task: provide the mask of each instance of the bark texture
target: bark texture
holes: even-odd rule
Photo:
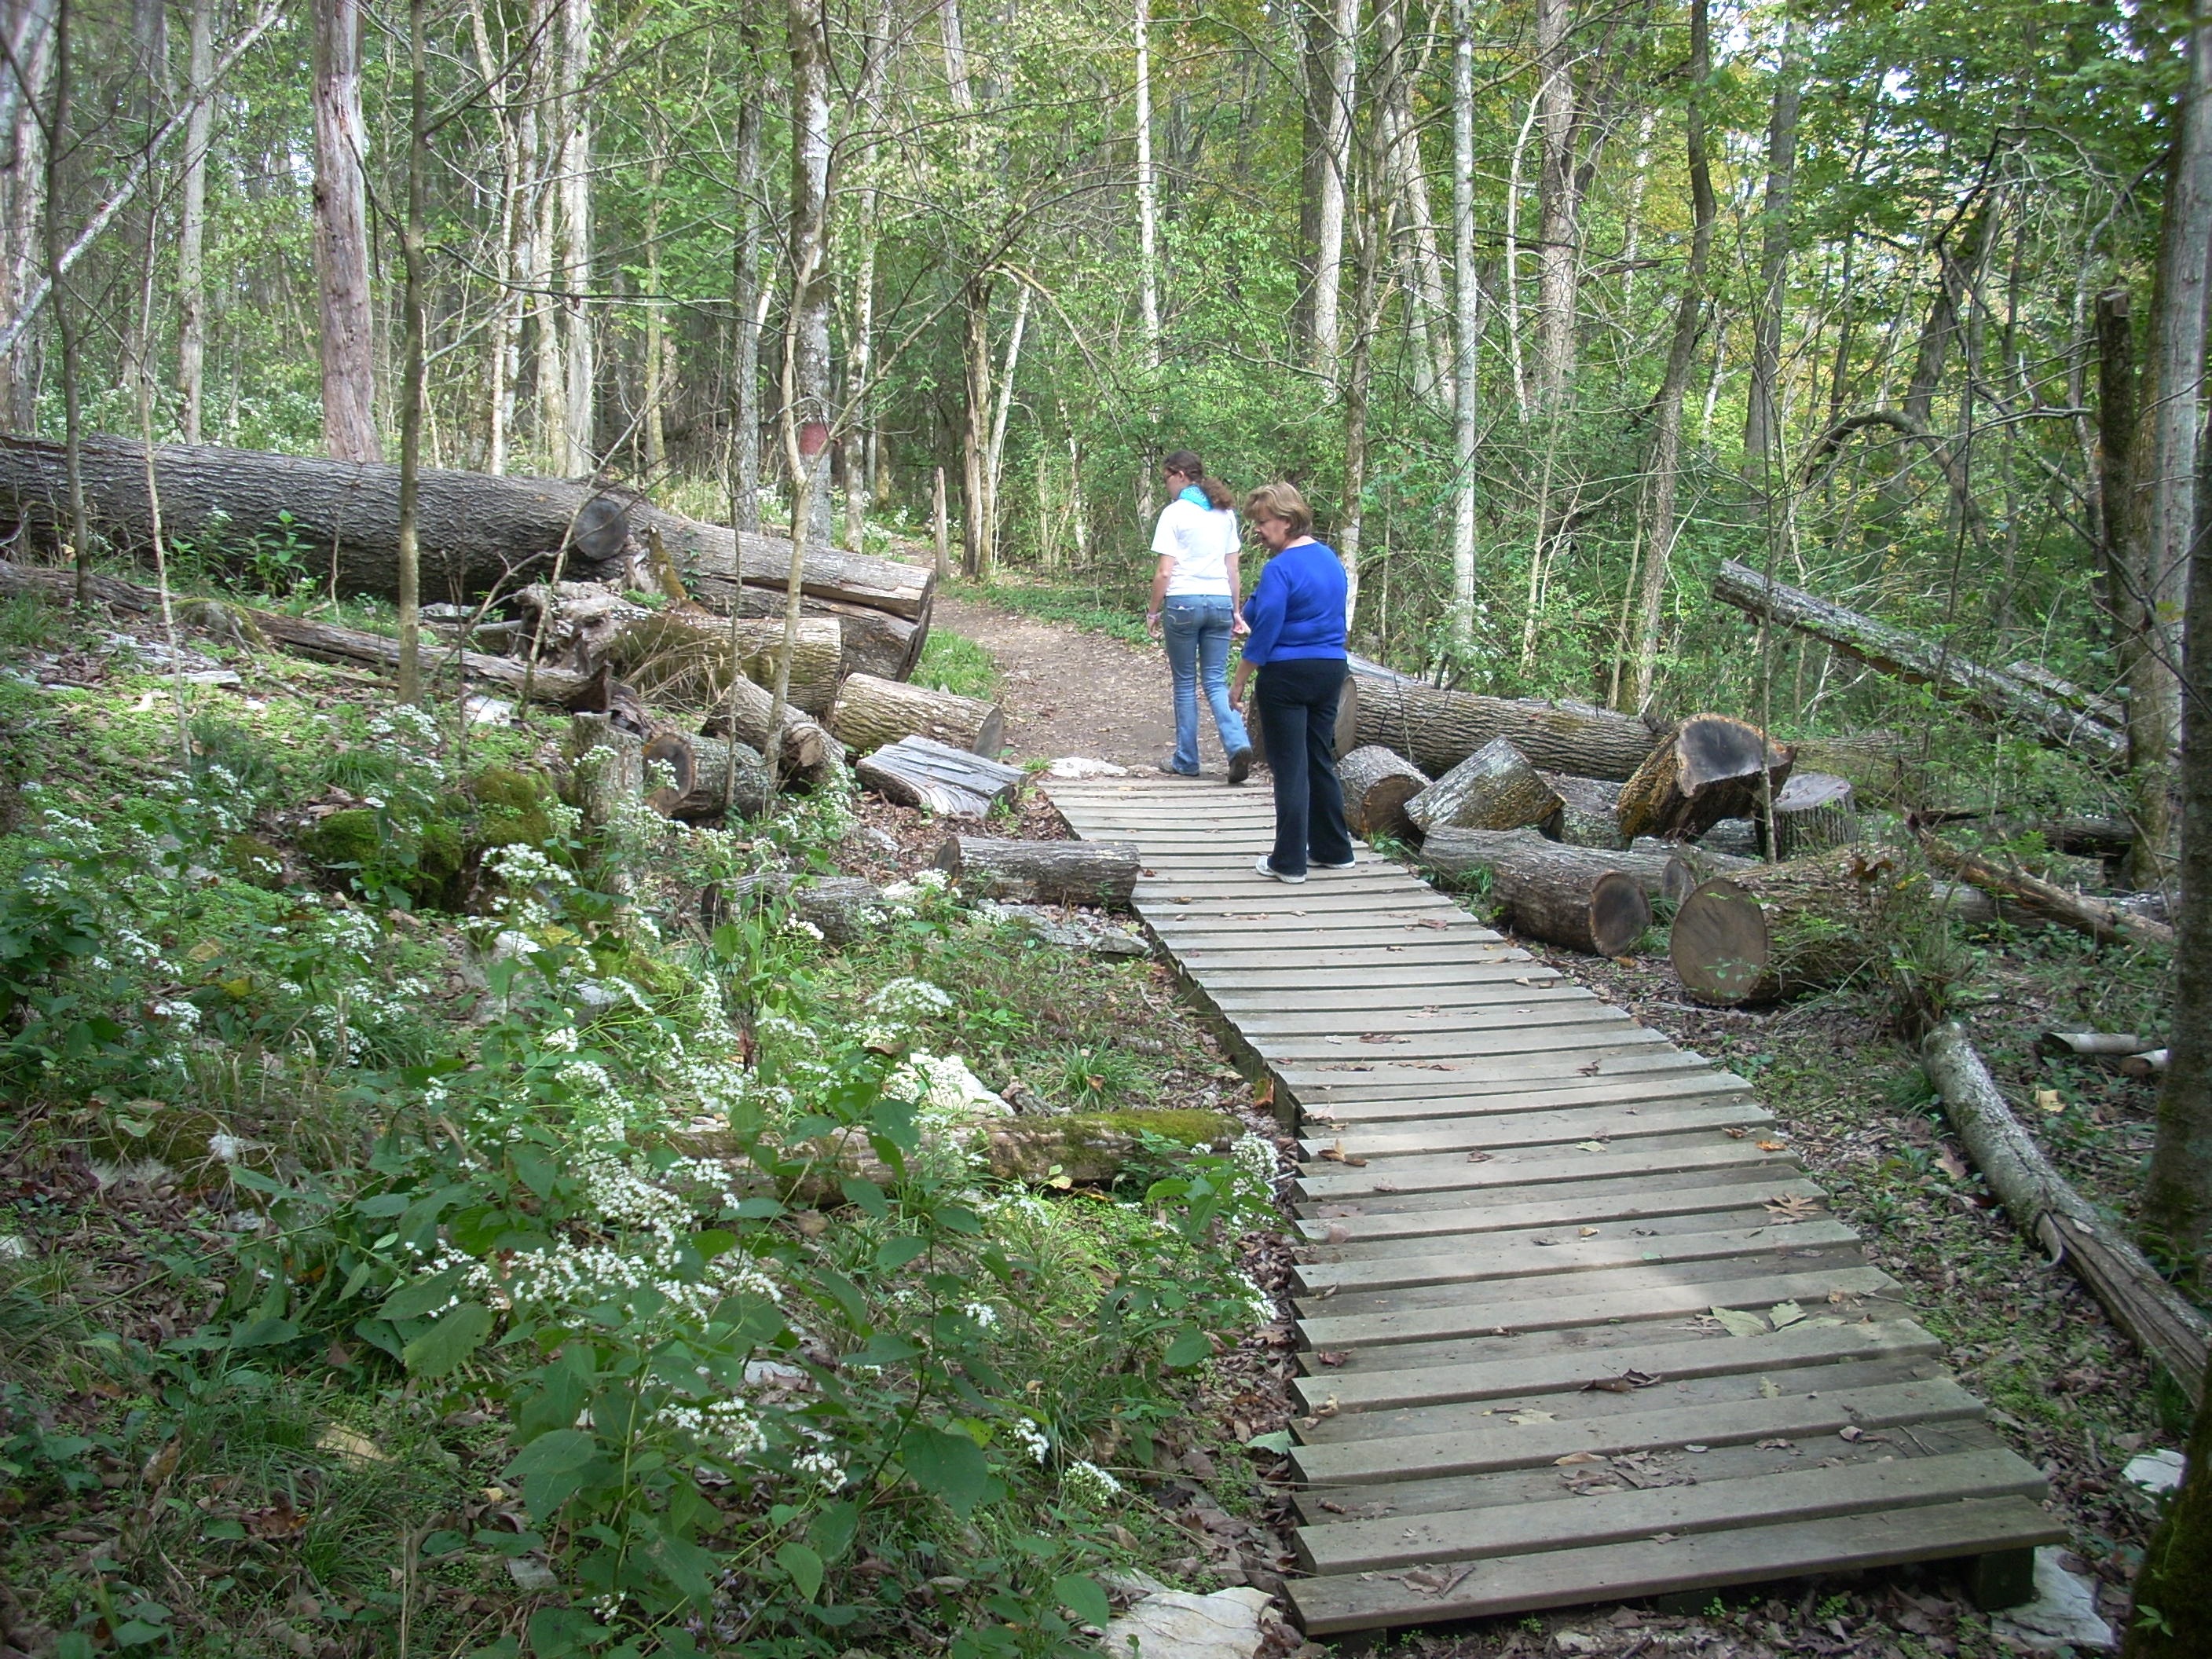
[[[1618,870],[1595,868],[1583,849],[1547,845],[1547,850],[1531,848],[1515,852],[1493,866],[1492,896],[1513,931],[1587,954],[1616,957],[1628,951],[1644,934],[1652,917],[1649,898],[1638,875]]]
[[[861,755],[912,736],[923,736],[994,760],[1002,744],[1003,714],[996,705],[959,695],[864,674],[850,676],[840,688],[830,717],[830,727],[841,742]]]
[[[891,801],[949,817],[984,817],[996,802],[1012,797],[1024,776],[1019,769],[925,737],[914,736],[877,750],[857,762],[855,772],[862,786]]]
[[[1794,863],[1741,868],[1703,883],[1681,902],[1670,932],[1670,953],[1679,980],[1693,1000],[1723,1006],[1766,1002],[1840,985],[1882,959],[1881,936],[1888,908],[1898,897],[1899,878],[1889,854],[1879,848],[1847,848]]]
[[[954,835],[943,842],[934,861],[964,894],[1009,902],[1075,904],[1120,911],[1129,909],[1140,866],[1138,846],[1130,842],[1041,842]]]
[[[1444,775],[1407,803],[1407,815],[1425,834],[1445,828],[1500,830],[1551,824],[1560,810],[1561,799],[1510,739],[1498,738]]]
[[[1397,753],[1380,744],[1372,744],[1354,749],[1339,760],[1339,771],[1347,823],[1353,835],[1370,841],[1381,836],[1402,839],[1417,832],[1407,809],[1408,803],[1431,784],[1429,779]]]
[[[2172,945],[2177,935],[2171,927],[2099,900],[2072,892],[2021,870],[2009,868],[1924,834],[1920,838],[1923,850],[1932,865],[1996,896],[2012,901],[2032,915],[2083,933],[2102,944],[2122,943],[2142,945]]]
[[[361,101],[361,53],[363,9],[360,0],[313,0],[313,242],[319,301],[323,415],[325,449],[337,461],[372,462],[381,459],[374,413],[374,343],[363,158],[368,147]]]
[[[1766,788],[1781,789],[1793,764],[1789,751],[1771,743],[1757,727],[1730,717],[1707,714],[1685,719],[1623,785],[1620,799],[1620,830],[1629,839],[1648,835],[1676,839],[1698,838],[1724,819],[1747,816],[1763,804]]]
[[[1835,775],[1795,770],[1786,783],[1775,793],[1768,837],[1773,857],[1784,861],[1858,841],[1859,825],[1853,790],[1850,781]]]
[[[1540,775],[1563,802],[1559,822],[1559,839],[1571,845],[1605,849],[1626,849],[1631,839],[1621,833],[1620,807],[1622,786],[1607,781],[1547,771]]]
[[[1356,673],[1347,678],[1340,703],[1339,749],[1379,743],[1395,750],[1431,776],[1441,775],[1496,738],[1508,738],[1536,767],[1618,781],[1631,777],[1656,745],[1656,735],[1644,720],[1581,703],[1498,698]]]

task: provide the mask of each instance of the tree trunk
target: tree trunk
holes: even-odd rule
[[[1633,690],[1623,698],[1617,670],[1615,706],[1642,710],[1651,702],[1658,659],[1662,604],[1676,531],[1676,509],[1683,396],[1700,329],[1705,298],[1705,276],[1717,210],[1706,150],[1705,102],[1710,62],[1707,0],[1691,0],[1689,91],[1686,114],[1687,162],[1693,213],[1692,242],[1675,313],[1673,336],[1657,399],[1655,434],[1647,464],[1647,492],[1640,531],[1643,555],[1635,641]]]
[[[1379,178],[1376,187],[1386,191],[1401,230],[1396,262],[1402,272],[1416,394],[1426,401],[1449,396],[1453,382],[1451,325],[1442,262],[1413,103],[1415,67],[1408,62],[1404,13],[1407,0],[1377,0],[1374,9],[1378,64],[1375,112]]]
[[[562,0],[561,112],[562,139],[560,172],[562,366],[566,422],[563,427],[561,471],[580,479],[597,470],[596,310],[593,301],[592,99],[587,91],[595,48],[594,0]]]
[[[1628,848],[1631,839],[1620,831],[1620,786],[1609,781],[1547,770],[1541,775],[1546,783],[1559,796],[1562,805],[1559,826],[1559,839],[1569,845],[1616,851]]]
[[[1539,767],[1620,781],[1630,777],[1651,751],[1657,738],[1642,720],[1582,703],[1505,699],[1443,689],[1413,681],[1386,681],[1363,673],[1348,677],[1340,702],[1338,750],[1378,743],[1393,749],[1432,776],[1446,772],[1489,742],[1507,736]]]
[[[830,483],[832,274],[829,258],[830,128],[827,0],[789,0],[789,25],[792,75],[792,162],[789,236],[793,280],[787,349],[787,400],[784,418],[797,432],[796,456],[787,459],[805,478],[794,478],[794,490],[806,498],[804,534],[808,550],[830,545],[832,517]]]
[[[848,396],[842,457],[845,477],[845,540],[854,549],[863,548],[872,447],[875,396],[872,385],[878,228],[878,190],[874,179],[881,149],[875,135],[881,120],[884,82],[892,47],[893,9],[890,0],[878,0],[866,45],[854,118],[867,135],[859,155],[863,180],[854,214],[859,249],[852,286],[853,317],[848,350]]]
[[[1681,722],[1623,786],[1620,801],[1620,831],[1632,840],[1645,834],[1673,839],[1695,839],[1723,818],[1747,816],[1764,802],[1768,787],[1779,790],[1790,775],[1792,757],[1748,723],[1717,714],[1698,714]]]
[[[1536,107],[1540,149],[1539,183],[1539,288],[1534,403],[1540,410],[1557,413],[1567,400],[1575,372],[1579,276],[1579,176],[1575,157],[1578,95],[1569,38],[1574,24],[1571,0],[1536,0],[1536,68],[1540,80]]]
[[[130,0],[130,60],[126,70],[127,90],[120,100],[128,145],[150,169],[153,138],[160,118],[173,99],[168,79],[168,31],[165,0]],[[153,353],[148,338],[151,320],[145,307],[129,306],[120,331],[117,376],[122,384],[135,390],[149,369]],[[118,240],[124,248],[142,252],[152,245],[155,219],[152,192],[133,190],[118,216]]]
[[[997,802],[1012,798],[1024,776],[1019,769],[919,735],[908,737],[860,757],[854,768],[860,785],[897,804],[917,807],[942,816],[983,818]]]
[[[179,325],[177,383],[179,400],[179,421],[185,443],[198,444],[202,438],[206,334],[204,252],[207,169],[214,107],[209,94],[214,70],[213,19],[215,0],[192,0],[189,27],[188,72],[192,107],[186,128],[178,241],[176,281]]]
[[[44,231],[64,409],[64,442],[61,459],[65,488],[67,544],[74,569],[76,595],[81,608],[88,601],[94,550],[83,471],[84,449],[81,407],[79,346],[70,276],[64,266],[59,205],[65,198],[62,162],[72,147],[73,75],[72,0],[57,0],[54,18],[54,93],[43,158],[46,207]]]
[[[1389,204],[1373,203],[1377,173],[1370,146],[1367,152],[1364,183],[1367,211],[1353,213],[1348,228],[1355,271],[1350,360],[1342,383],[1344,458],[1342,498],[1335,544],[1346,576],[1345,619],[1348,633],[1358,609],[1368,455],[1370,403],[1373,376],[1375,337],[1379,322],[1382,261],[1394,222]],[[1347,200],[1360,204],[1347,185]]]
[[[993,563],[1001,539],[999,510],[1004,487],[1003,459],[1004,447],[1032,295],[1030,286],[1024,283],[1018,288],[1015,314],[1008,337],[985,460],[989,521],[986,527],[986,541]]]
[[[963,491],[963,574],[969,580],[980,581],[989,578],[992,550],[988,539],[990,477],[987,462],[988,425],[993,404],[988,325],[993,284],[988,271],[973,275],[963,287],[963,359],[965,390],[962,431]]]
[[[1767,145],[1767,174],[1761,217],[1761,293],[1755,319],[1744,447],[1746,476],[1763,492],[1774,493],[1780,482],[1784,439],[1780,404],[1781,343],[1785,313],[1799,118],[1802,101],[1801,69],[1792,37],[1792,18],[1784,12]]]
[[[732,252],[732,318],[733,341],[729,416],[731,454],[729,477],[732,526],[738,533],[760,530],[760,403],[759,364],[761,280],[759,262],[761,137],[764,71],[759,58],[749,9],[739,21],[743,84],[733,135],[737,228]]]
[[[1881,927],[1898,886],[1893,864],[1887,852],[1875,848],[1849,848],[1796,863],[1746,867],[1703,883],[1681,901],[1670,930],[1670,955],[1679,980],[1693,1000],[1720,1006],[1768,1002],[1804,992],[1832,989],[1883,960]]]
[[[1452,630],[1455,639],[1463,645],[1472,641],[1478,572],[1476,477],[1480,414],[1477,356],[1480,321],[1480,289],[1475,240],[1474,116],[1474,102],[1473,0],[1453,0],[1454,259],[1454,499]]]
[[[2186,1445],[2185,1479],[2149,1540],[2135,1585],[2130,1617],[2121,1659],[2190,1659],[2212,1650],[2212,1389],[2203,1391]]]
[[[1304,0],[1307,17],[1306,75],[1309,98],[1316,117],[1317,155],[1308,164],[1309,189],[1314,195],[1314,272],[1310,292],[1310,364],[1331,381],[1337,374],[1345,240],[1352,157],[1359,0]]]
[[[2092,759],[2117,763],[2124,750],[2120,734],[2008,675],[1968,660],[1941,644],[1767,578],[1736,561],[1724,561],[1711,586],[1715,597],[1765,621],[1794,629],[1835,646],[1845,653],[1908,684],[1923,684],[1993,723],[2021,723],[2051,747],[2076,750]]]
[[[1498,738],[1449,771],[1407,803],[1407,816],[1425,835],[1444,828],[1504,830],[1551,824],[1560,811],[1561,800],[1510,740]]]
[[[1396,753],[1377,744],[1354,749],[1339,759],[1339,771],[1346,818],[1352,835],[1371,841],[1382,836],[1403,840],[1417,833],[1407,811],[1407,802],[1429,786],[1430,780]]]
[[[2002,867],[1990,860],[1954,847],[1923,832],[1919,843],[1931,864],[1995,896],[2012,900],[2033,915],[2083,933],[2102,944],[2172,945],[2175,939],[2175,929],[2118,908],[2070,892],[2024,872]]]
[[[1518,933],[1586,954],[1613,957],[1623,956],[1642,938],[1651,921],[1650,902],[1637,877],[1617,870],[1593,871],[1578,856],[1580,849],[1557,848],[1547,853],[1528,849],[1493,865],[1491,893],[1506,925]]]
[[[0,9],[0,27],[6,30],[14,64],[0,78],[0,141],[7,144],[8,167],[0,167],[0,318],[17,315],[37,282],[44,228],[47,159],[42,122],[52,88],[55,56],[57,0],[10,0]],[[35,425],[34,390],[35,341],[26,335],[12,343],[0,357],[0,428],[27,431]]]
[[[763,687],[771,683],[784,634],[781,619],[727,620],[689,604],[653,610],[631,602],[604,585],[563,582],[557,590],[540,584],[520,590],[514,600],[532,618],[526,635],[543,660],[552,659],[576,672],[590,674],[604,665],[649,702],[704,710],[726,702],[734,653],[735,671]],[[789,702],[817,718],[830,708],[842,670],[842,641],[838,623],[830,618],[808,617],[801,624],[789,680]]]
[[[1017,902],[1073,904],[1121,911],[1129,909],[1141,862],[1137,845],[1130,842],[1042,842],[955,836],[943,842],[934,862],[965,895]]]
[[[1503,832],[1448,829],[1439,830],[1424,840],[1418,856],[1421,866],[1436,874],[1460,879],[1484,872],[1491,876],[1494,892],[1498,881],[1509,869],[1571,873],[1587,889],[1601,875],[1616,874],[1632,882],[1648,901],[1669,895],[1669,868],[1676,860],[1667,853],[1619,851],[1562,845],[1528,828]]]
[[[422,702],[420,661],[420,479],[426,397],[425,238],[430,124],[425,40],[425,0],[410,0],[408,41],[410,69],[409,133],[405,213],[402,226],[403,284],[402,423],[395,572],[399,653],[397,696],[400,703],[413,704]]]
[[[773,793],[765,762],[758,751],[744,743],[707,736],[678,737],[669,734],[647,743],[643,755],[648,768],[657,763],[668,768],[672,781],[647,799],[664,816],[688,823],[720,823],[731,815],[750,819],[764,812]]]
[[[935,469],[933,502],[933,522],[934,543],[934,569],[939,580],[950,580],[949,521],[945,473],[942,465]]]
[[[1847,779],[1833,775],[1797,769],[1774,794],[1767,841],[1772,857],[1785,861],[1856,842],[1860,839],[1860,828],[1852,787]]]
[[[320,303],[320,349],[325,447],[332,459],[372,463],[382,459],[374,412],[374,363],[364,170],[368,143],[362,112],[360,72],[362,0],[313,0],[314,252]]]
[[[1798,769],[1845,777],[1859,797],[1881,805],[1901,805],[1920,793],[1914,781],[1913,744],[1901,734],[1879,730],[1839,737],[1800,737],[1789,740]]]
[[[1136,0],[1134,13],[1134,95],[1135,183],[1139,222],[1139,317],[1147,368],[1156,374],[1161,364],[1158,264],[1158,203],[1152,152],[1149,0]]]
[[[976,699],[864,674],[848,676],[840,688],[830,717],[830,729],[842,743],[860,755],[910,736],[921,735],[995,760],[1002,742],[1003,714],[996,705]]]

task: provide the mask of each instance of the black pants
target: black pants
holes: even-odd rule
[[[1282,875],[1305,874],[1310,859],[1325,864],[1343,864],[1353,857],[1334,752],[1335,720],[1347,663],[1339,659],[1288,659],[1263,665],[1257,671],[1255,701],[1273,782],[1277,833],[1270,863]]]

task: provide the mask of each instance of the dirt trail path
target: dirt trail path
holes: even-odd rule
[[[1002,672],[1006,744],[1014,761],[1080,755],[1146,769],[1170,753],[1174,742],[1171,684],[1164,653],[1157,644],[1140,648],[1112,638],[940,592],[933,609],[932,625],[966,636],[991,650]],[[1218,779],[1225,763],[1208,713],[1201,711],[1201,767]]]

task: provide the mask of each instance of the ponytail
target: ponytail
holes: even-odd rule
[[[1166,455],[1162,462],[1164,469],[1191,479],[1206,497],[1212,508],[1217,511],[1234,511],[1235,498],[1221,482],[1207,474],[1202,459],[1195,452],[1178,450]]]

